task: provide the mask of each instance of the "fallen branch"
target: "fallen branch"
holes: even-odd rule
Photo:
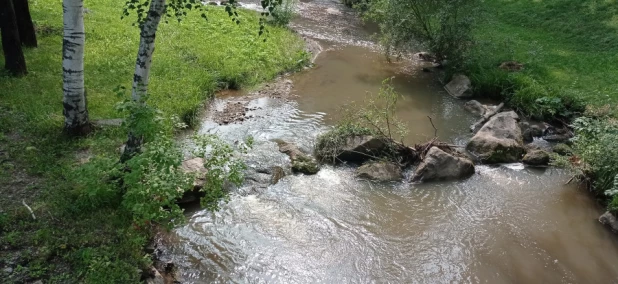
[[[36,218],[33,212],[33,211],[30,206],[27,205],[23,199],[22,202],[22,203],[29,211],[30,212],[33,219],[36,220]]]
[[[576,175],[572,176],[565,184],[566,185],[570,184],[576,177]]]
[[[504,103],[500,103],[494,110],[490,111],[483,115],[480,120],[475,123],[471,126],[471,132],[476,133],[489,119],[495,115],[504,107]]]
[[[438,137],[437,136],[438,129],[435,126],[432,120],[432,117],[428,115],[427,117],[428,117],[431,124],[434,130],[434,137]]]

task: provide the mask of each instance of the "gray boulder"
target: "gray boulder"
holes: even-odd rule
[[[611,212],[607,211],[598,218],[600,219],[598,219],[600,223],[609,227],[612,231],[617,232],[618,232],[618,221],[614,215]]]
[[[535,137],[539,137],[543,136],[543,129],[536,125],[532,125],[532,126],[526,128],[523,132],[523,140],[526,142],[531,142],[533,141]]]
[[[204,166],[204,159],[198,157],[187,160],[183,161],[181,165],[181,170],[187,173],[192,173],[196,175],[193,185],[194,185],[194,189],[198,190],[201,189],[206,181],[206,175],[208,171]]]
[[[561,143],[559,143],[554,146],[552,150],[555,153],[562,156],[567,156],[572,154],[573,152],[572,148],[565,144]]]
[[[378,156],[382,152],[386,151],[388,146],[386,142],[382,139],[367,135],[361,136],[353,136],[347,137],[345,145],[341,148],[337,157],[337,160],[340,161],[356,163],[361,163],[370,160],[374,156]]]
[[[292,163],[292,171],[296,173],[300,173],[308,175],[312,175],[317,173],[319,171],[319,167],[317,161],[312,157],[302,152],[295,144],[282,141],[278,141],[279,151],[283,153],[288,155]]]
[[[482,163],[505,163],[518,162],[525,151],[523,145],[523,139],[521,130],[518,123],[519,118],[515,112],[511,111],[496,114],[492,117],[481,128],[466,146],[467,150],[474,155],[479,158]]]
[[[427,153],[424,160],[421,163],[416,170],[413,181],[428,181],[453,180],[466,178],[474,174],[475,170],[473,162],[466,158],[453,155],[446,152],[437,147],[432,147]]]
[[[523,163],[528,165],[535,166],[543,166],[548,165],[550,161],[550,157],[548,153],[546,151],[540,150],[530,150],[523,158]]]
[[[479,116],[483,116],[486,112],[487,110],[485,106],[479,102],[475,100],[470,100],[464,104],[464,108],[468,111]]]
[[[471,83],[470,79],[466,76],[461,74],[456,74],[458,75],[453,76],[452,80],[445,86],[446,91],[451,95],[457,98],[468,98],[472,96],[471,89]]]
[[[389,162],[370,162],[359,167],[356,171],[357,177],[379,181],[393,181],[402,180],[403,176],[401,168],[397,165],[393,163]]]

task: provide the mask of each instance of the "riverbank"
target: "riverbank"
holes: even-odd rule
[[[551,0],[542,2],[488,1],[482,3],[483,16],[474,32],[477,43],[471,53],[467,69],[476,95],[504,100],[507,104],[526,116],[560,124],[571,122],[577,136],[570,141],[574,153],[568,158],[559,162],[572,168],[578,178],[585,182],[604,205],[609,204],[609,209],[615,212],[618,208],[618,201],[615,197],[606,195],[606,191],[616,189],[614,181],[618,170],[616,149],[613,142],[618,138],[618,126],[615,121],[618,114],[618,52],[618,26],[615,15],[618,10],[616,3],[593,1],[563,1]],[[504,62],[523,64],[523,68],[514,72],[498,68]]]
[[[62,112],[61,48],[62,44],[62,7],[54,1],[45,0],[31,3],[31,12],[38,28],[39,48],[24,50],[30,74],[18,79],[0,75],[0,267],[0,278],[10,283],[42,279],[47,282],[123,283],[139,281],[140,275],[135,269],[147,267],[150,261],[143,249],[150,236],[149,230],[131,222],[131,216],[114,204],[88,204],[82,198],[85,191],[77,185],[79,169],[88,166],[89,157],[114,157],[119,155],[118,148],[126,138],[126,129],[121,126],[105,127],[84,139],[69,139],[61,135],[63,119]],[[162,24],[157,35],[157,46],[152,67],[149,103],[161,110],[165,117],[173,117],[176,122],[191,126],[204,104],[218,89],[250,87],[285,72],[301,68],[309,59],[302,40],[287,29],[270,26],[266,41],[258,37],[258,16],[255,12],[239,10],[241,25],[234,24],[222,7],[210,7],[207,22],[197,14],[190,14],[180,23]],[[113,1],[86,3],[85,19],[86,33],[86,53],[85,57],[86,85],[91,120],[124,118],[115,106],[126,98],[115,95],[114,89],[119,85],[130,86],[139,39],[139,32],[130,19],[120,20],[122,5]],[[36,219],[32,217],[27,207],[31,208]]]

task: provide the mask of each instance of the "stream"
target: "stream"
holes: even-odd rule
[[[250,170],[246,184],[232,192],[230,201],[215,213],[203,210],[188,211],[188,223],[163,236],[166,249],[160,259],[175,262],[182,283],[618,283],[618,242],[616,237],[595,220],[603,211],[586,191],[574,185],[564,186],[569,177],[568,172],[553,168],[528,168],[521,164],[477,165],[475,175],[463,181],[415,184],[407,182],[375,183],[356,178],[352,166],[323,166],[317,175],[288,175],[274,185],[263,184],[270,177],[257,170],[279,165],[289,170],[289,158],[278,151],[275,138],[295,143],[302,149],[310,153],[317,136],[342,118],[342,106],[353,101],[362,102],[368,95],[377,93],[384,79],[390,78],[401,97],[396,110],[396,116],[408,126],[409,132],[404,141],[409,144],[424,142],[434,137],[434,129],[427,116],[431,116],[441,141],[463,146],[471,137],[469,127],[477,118],[465,110],[462,101],[450,97],[435,79],[435,74],[422,72],[423,62],[403,58],[390,64],[369,35],[372,29],[363,26],[350,10],[334,1],[322,0],[301,0],[298,6],[299,17],[290,25],[301,35],[318,41],[325,50],[315,59],[315,67],[289,76],[290,95],[284,98],[265,96],[247,97],[245,91],[219,96],[211,107],[216,110],[236,101],[247,100],[249,119],[234,123],[220,124],[214,121],[211,110],[205,116],[197,133],[216,133],[230,144],[252,135],[256,142],[245,158]]]

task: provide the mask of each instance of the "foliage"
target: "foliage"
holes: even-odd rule
[[[251,147],[251,138],[236,151],[228,144],[219,139],[216,135],[195,136],[196,147],[193,152],[194,156],[199,157],[204,157],[204,166],[207,170],[205,177],[206,182],[201,190],[205,195],[201,200],[201,205],[209,210],[214,211],[219,210],[219,201],[223,200],[227,201],[228,193],[225,186],[232,185],[237,186],[241,185],[244,179],[243,173],[246,167],[243,161],[238,157],[238,153],[245,153],[247,148]]]
[[[339,154],[338,152],[350,136],[371,135],[387,139],[392,142],[398,139],[403,140],[407,133],[405,125],[395,117],[395,107],[400,96],[394,89],[390,79],[384,79],[379,92],[375,97],[370,97],[364,106],[357,106],[353,104],[346,106],[344,118],[331,130],[319,136],[315,148],[316,157],[322,161],[334,161]]]
[[[376,0],[371,3],[369,10],[366,15],[370,19],[379,23],[382,33],[382,41],[388,50],[394,49],[407,48],[414,44],[419,43],[433,54],[438,62],[448,61],[448,66],[452,69],[459,69],[463,63],[465,55],[472,43],[471,31],[473,24],[477,0]]]
[[[297,4],[297,0],[282,0],[281,4],[276,6],[270,14],[268,22],[275,26],[283,27],[288,25],[295,15],[295,11],[294,10]]]
[[[618,138],[618,123],[614,120],[602,120],[583,117],[577,119],[572,123],[577,135],[574,139],[573,150],[580,160],[580,164],[576,168],[582,175],[589,179],[592,189],[598,194],[609,193],[614,199],[618,198],[614,193],[616,181],[616,175],[618,175],[618,144],[616,142]],[[617,201],[612,201],[612,204],[618,205]],[[618,210],[618,207],[613,207],[612,210]]]

